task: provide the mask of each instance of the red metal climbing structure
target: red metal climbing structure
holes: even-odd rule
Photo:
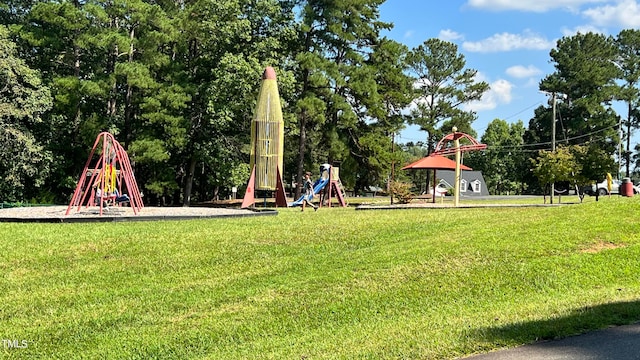
[[[144,207],[141,196],[127,153],[110,132],[102,132],[97,137],[79,180],[65,215],[69,215],[74,206],[78,212],[82,207],[97,206],[101,216],[107,205],[106,201],[116,201],[116,189],[120,195],[128,194],[128,202],[135,215]]]
[[[455,154],[457,149],[452,144],[455,140],[459,140],[464,139],[468,140],[471,144],[461,143],[460,148],[459,147],[460,152],[464,152],[482,150],[486,149],[487,145],[479,143],[476,139],[465,133],[459,132],[454,132],[447,135],[440,140],[436,146],[434,152],[430,155],[441,155],[443,156]]]

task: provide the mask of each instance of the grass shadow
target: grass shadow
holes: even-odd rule
[[[523,344],[529,344],[541,341],[562,339],[576,335],[580,335],[612,326],[627,325],[640,321],[640,300],[636,301],[610,303],[576,309],[566,316],[543,320],[515,323],[493,327],[488,327],[472,330],[470,336],[476,339],[478,343],[492,344],[496,347],[507,346],[511,347]],[[617,358],[610,355],[611,347],[604,346],[598,337],[592,341],[585,338],[578,341],[572,341],[575,339],[566,339],[562,341],[571,340],[569,344],[551,342],[543,343],[548,348],[570,346],[572,350],[589,358]],[[638,334],[634,334],[628,339],[618,336],[608,340],[626,344],[619,351],[629,351],[627,342],[640,350],[640,341],[638,341]]]

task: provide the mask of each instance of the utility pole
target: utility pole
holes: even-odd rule
[[[623,137],[622,128],[622,116],[618,115],[618,135],[620,136],[620,140],[618,140],[618,180],[622,181],[622,177],[620,175],[622,172],[622,149],[624,146],[622,143],[622,135]]]
[[[555,152],[555,148],[556,128],[556,94],[554,91],[552,94],[552,152],[556,153]],[[554,195],[555,191],[555,185],[553,181],[551,184],[551,198],[550,203],[553,204]]]
[[[627,132],[627,141],[625,155],[625,162],[626,168],[625,177],[629,177],[630,175],[630,152],[631,124],[631,120],[632,106],[630,101],[628,104]]]
[[[391,170],[391,174],[389,184],[394,182],[395,176],[395,163],[394,159],[395,145],[395,130],[392,134],[392,157]],[[393,205],[394,203],[394,199],[392,191],[389,191],[390,187],[388,186],[388,192],[390,196],[390,204]]]

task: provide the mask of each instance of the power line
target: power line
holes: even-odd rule
[[[576,136],[569,138],[566,137],[566,129],[564,129],[564,124],[562,123],[562,119],[560,119],[564,137],[563,142],[567,142],[577,140],[585,137],[589,137],[614,128],[618,128],[618,124],[614,125],[588,133]],[[552,140],[547,142],[543,142],[531,144],[526,144],[511,146],[488,146],[488,149],[497,150],[502,148],[507,149],[516,149],[520,147],[537,147],[549,145],[552,145]],[[542,101],[540,101],[504,119],[505,120],[516,116],[542,103]],[[401,135],[398,135],[398,138],[414,142],[424,142],[426,139],[417,139],[405,137]],[[593,139],[586,142],[583,144],[587,144],[591,142],[606,139],[603,137],[601,138]],[[529,151],[538,151],[544,149],[535,149]],[[486,130],[486,127],[482,129]]]
[[[425,139],[418,139],[408,138],[401,135],[398,135],[397,137],[403,140],[406,140],[414,142],[423,142],[427,140]]]
[[[516,116],[536,106],[541,104],[542,102],[543,101],[539,101],[534,104],[516,113],[505,118],[503,119],[506,120],[507,120]]]
[[[542,101],[539,101],[511,115],[504,118],[505,121],[517,116],[543,103]],[[399,138],[405,140],[417,142],[418,141],[425,141],[425,139],[418,139],[408,138],[401,135],[400,134]],[[483,127],[478,129],[478,132],[486,130],[487,127]]]
[[[544,142],[529,144],[525,144],[509,146],[488,146],[489,149],[500,149],[502,148],[507,149],[525,147],[536,147],[543,146],[552,145],[551,141]],[[569,138],[565,138],[563,141],[567,142],[577,140],[582,138],[589,137],[596,135],[603,132],[617,127],[617,125],[613,125],[608,127],[601,129],[585,134],[583,134]],[[606,139],[606,137],[601,137],[589,140],[582,144],[587,144],[596,141]]]
[[[501,145],[489,145],[486,149],[497,151],[495,150],[514,151],[535,152],[541,150],[551,150],[552,141],[542,142],[529,144],[511,145],[499,146]],[[617,125],[614,125],[601,129],[588,133],[579,135],[569,138],[565,138],[562,142],[568,142],[580,139],[587,137],[591,137],[598,134],[617,127]],[[602,140],[606,139],[606,137],[599,137],[594,139],[591,139],[583,143],[577,144],[578,145],[583,145]],[[399,136],[399,138],[407,140],[420,142],[425,140],[418,140],[407,138]],[[536,149],[526,149],[526,148],[536,147]]]
[[[488,146],[487,150],[500,153],[535,153],[541,151],[552,151],[551,142],[542,142],[544,143],[531,144],[527,144],[508,146]],[[598,142],[606,139],[606,137],[602,137],[594,138],[580,144],[578,145],[587,145],[591,143]],[[529,146],[539,146],[534,149],[528,149]]]

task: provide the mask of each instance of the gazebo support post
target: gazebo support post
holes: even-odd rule
[[[436,190],[437,186],[436,179],[436,174],[437,170],[435,168],[433,171],[433,190],[432,203],[436,204]]]

